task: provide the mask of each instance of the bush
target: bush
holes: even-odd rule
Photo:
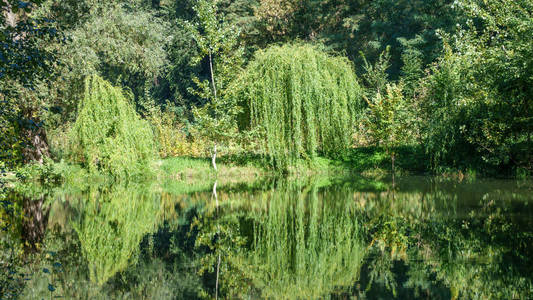
[[[163,111],[155,110],[148,118],[152,126],[155,135],[155,139],[160,157],[163,158],[180,156],[203,157],[208,156],[208,151],[206,151],[208,144],[205,138],[202,138],[197,132],[188,130],[183,123],[179,122],[176,114],[168,111]]]
[[[114,87],[109,83],[98,76],[94,75],[86,78],[84,99],[79,104],[77,120],[69,134],[69,146],[71,159],[75,162],[80,163],[92,173],[98,171],[122,178],[137,174],[142,174],[147,171],[149,162],[154,156],[153,133],[148,123],[137,115],[132,105],[124,95],[120,88]]]

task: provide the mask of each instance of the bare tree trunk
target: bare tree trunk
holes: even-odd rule
[[[15,27],[17,23],[17,16],[13,11],[10,4],[6,0],[2,1],[5,3],[6,7],[6,9],[4,13],[6,24],[4,24],[12,27]]]
[[[216,173],[217,169],[216,162],[217,149],[217,145],[215,142],[214,146],[214,150],[212,156],[212,165]]]
[[[49,147],[46,133],[45,129],[41,126],[36,127],[32,125],[30,128],[26,128],[22,129],[27,145],[23,148],[22,153],[24,161],[27,162],[35,161],[43,164],[43,156],[50,156]]]
[[[212,88],[213,88],[214,100],[215,102],[217,99],[217,92],[214,78],[214,74],[212,60],[212,55],[210,51],[209,53],[209,62],[211,78]]]
[[[212,59],[212,54],[210,50],[209,52],[209,64],[210,70],[211,80],[213,91],[214,98],[213,101],[216,102],[217,100],[217,93],[215,81],[214,77],[214,73]],[[217,171],[216,162],[216,142],[215,142],[212,160],[213,167],[215,171]]]

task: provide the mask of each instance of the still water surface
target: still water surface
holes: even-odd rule
[[[186,299],[206,298],[255,299],[261,298],[282,299],[527,299],[533,296],[533,187],[532,183],[498,180],[456,181],[422,177],[407,177],[397,180],[394,190],[389,181],[360,178],[322,178],[292,179],[266,179],[251,183],[219,184],[213,194],[213,181],[207,180],[199,184],[172,182],[94,187],[81,191],[64,188],[24,202],[27,217],[21,233],[30,245],[26,259],[18,270],[20,285],[18,297],[25,299],[47,299],[59,297],[69,299]]]

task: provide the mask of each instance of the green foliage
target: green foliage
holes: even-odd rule
[[[433,67],[431,75],[424,79],[422,85],[423,93],[419,102],[419,107],[422,117],[424,145],[431,157],[433,166],[444,165],[453,165],[458,166],[464,158],[477,156],[467,142],[463,133],[466,129],[466,124],[469,120],[467,113],[467,102],[461,95],[469,94],[467,88],[475,83],[469,59],[476,59],[472,55],[456,56],[452,54],[450,47],[447,47],[444,56],[439,60],[438,67]],[[465,81],[471,83],[471,85],[464,85]]]
[[[13,199],[6,199],[5,191],[0,190],[0,296],[4,299],[16,299],[23,289],[24,283],[26,277],[22,271],[23,261],[26,256],[24,253],[24,242],[21,236],[23,231],[22,224],[24,217],[23,208],[20,202],[13,201]],[[4,176],[0,172],[0,176]],[[0,185],[4,183],[0,181]]]
[[[168,63],[166,47],[169,42],[169,23],[162,18],[156,17],[155,13],[145,9],[133,1],[117,1],[105,2],[88,0],[84,1],[63,1],[47,0],[35,14],[50,19],[56,19],[66,39],[55,43],[49,43],[48,48],[56,49],[59,63],[52,68],[51,72],[60,74],[59,78],[49,85],[38,90],[40,94],[47,94],[47,101],[58,110],[48,120],[51,125],[61,124],[65,121],[73,121],[78,104],[84,96],[84,81],[87,75],[97,74],[113,84],[129,88],[135,97],[135,106],[140,109],[152,102],[152,90],[157,83],[158,77],[162,76]]]
[[[317,27],[321,29],[319,39],[332,48],[345,50],[349,57],[358,65],[359,59],[358,55],[362,50],[369,60],[375,60],[387,47],[391,47],[391,66],[388,72],[394,80],[400,76],[403,63],[402,56],[406,51],[416,52],[420,57],[424,67],[434,61],[440,54],[442,42],[436,33],[439,29],[449,32],[453,32],[457,23],[462,23],[461,17],[453,7],[453,0],[438,0],[432,1],[418,0],[400,1],[392,0],[374,1],[367,0],[363,1],[355,1],[339,4],[334,1],[324,1],[322,8],[323,21],[318,23]],[[330,24],[325,27],[321,24]]]
[[[42,160],[41,145],[37,145],[36,140],[46,140],[43,130],[42,116],[47,104],[39,94],[33,91],[39,86],[53,78],[50,71],[56,60],[55,51],[46,47],[47,43],[58,40],[59,35],[53,21],[30,15],[42,1],[9,1],[0,2],[0,145],[0,159],[6,163],[5,167],[13,168],[21,163],[36,160]]]
[[[404,97],[402,93],[402,85],[387,84],[383,92],[378,92],[370,99],[365,98],[368,104],[368,109],[363,123],[371,136],[373,141],[379,146],[384,147],[394,157],[393,149],[408,142],[410,137],[409,132],[407,127],[408,123],[408,114],[406,110],[406,105]]]
[[[190,142],[187,138],[183,125],[178,122],[175,113],[156,111],[151,113],[148,119],[152,126],[154,132],[156,143],[158,147],[159,156],[162,158],[187,155],[194,156],[199,156],[199,154],[196,150],[195,146],[200,143]]]
[[[245,98],[257,100],[258,83],[270,78],[247,70],[239,79],[241,69],[258,49],[266,49],[272,45],[302,40],[323,45],[322,49],[337,51],[350,59],[365,88],[364,94],[370,101],[386,94],[387,85],[401,89],[406,111],[403,127],[413,134],[413,141],[423,144],[435,167],[492,169],[494,174],[527,174],[533,171],[532,110],[532,44],[531,0],[507,1],[458,0],[360,1],[264,0],[260,1],[222,0],[147,1],[42,0],[20,1],[7,0],[0,4],[0,157],[5,163],[2,171],[32,160],[42,162],[45,155],[60,159],[65,154],[59,138],[74,122],[76,109],[84,96],[84,80],[87,75],[97,74],[114,85],[124,87],[133,93],[135,109],[145,117],[169,103],[176,117],[172,120],[163,115],[161,122],[152,119],[163,155],[204,154],[210,142],[222,143],[221,151],[261,152],[272,157],[271,164],[285,170],[289,160],[323,155],[338,158],[346,144],[344,138],[333,138],[330,129],[352,133],[344,124],[349,118],[337,117],[337,110],[331,118],[317,117],[310,122],[304,109],[324,94],[329,79],[319,78],[335,68],[323,67],[317,74],[304,76],[295,73],[319,60],[309,59],[286,72],[292,89],[302,88],[290,98],[304,99],[299,118],[288,105],[287,115],[269,119],[269,126],[252,126],[249,131],[239,132],[238,127],[249,127],[250,119],[261,122]],[[264,142],[275,122],[294,127],[281,138]],[[281,86],[272,86],[265,99],[285,99],[273,89],[282,90]],[[349,83],[350,88],[340,87],[334,93],[349,94],[359,87]],[[368,140],[355,136],[356,145],[369,146]],[[55,137],[52,151],[48,151],[48,138]],[[249,68],[267,69],[253,61]],[[338,82],[339,86],[350,80],[350,74]],[[266,57],[267,50],[262,50],[256,56]],[[290,143],[286,148],[275,143]],[[322,105],[316,111],[327,112]]]
[[[531,13],[532,1],[494,1],[490,3],[475,1],[461,1],[457,4],[471,18],[466,28],[459,31],[453,38],[454,43],[447,47],[445,53],[422,86],[421,105],[428,152],[432,154],[436,164],[458,165],[468,163],[474,165],[482,164],[491,168],[507,169],[511,166],[521,166],[529,169],[533,168],[532,148],[533,144],[531,140],[533,115],[532,88],[532,37],[529,33],[533,27]],[[465,157],[475,158],[470,162],[465,162]]]
[[[411,111],[404,94],[404,85],[403,81],[398,84],[394,83],[389,83],[387,70],[390,66],[390,50],[389,46],[378,58],[374,65],[370,64],[363,55],[365,73],[362,77],[367,88],[364,98],[368,105],[366,112],[362,118],[360,125],[361,130],[366,137],[366,142],[370,142],[374,145],[384,148],[391,158],[392,170],[394,172],[395,153],[397,148],[408,143],[413,136],[413,111]],[[410,54],[406,54],[410,63],[405,66],[408,68],[405,78],[407,82],[412,84],[416,79],[416,70],[421,68],[419,61],[411,59]]]
[[[262,146],[263,154],[271,157],[270,162],[275,168],[284,170],[298,158],[313,158],[318,152],[333,158],[350,146],[354,118],[361,112],[362,90],[359,85],[351,64],[346,58],[328,55],[315,46],[290,44],[283,46],[275,46],[257,53],[255,58],[235,84],[235,94],[240,104],[246,107],[242,122],[249,129],[259,132],[265,140]]]
[[[358,280],[366,250],[362,228],[358,219],[356,205],[338,206],[340,202],[320,200],[317,187],[305,187],[302,192],[300,187],[291,186],[289,182],[289,186],[280,186],[267,197],[263,199],[266,210],[255,213],[254,238],[251,251],[245,255],[245,261],[251,269],[247,274],[256,287],[260,289],[263,298],[291,299],[316,299],[334,292],[336,287],[350,285]]]
[[[198,87],[192,91],[201,98],[206,100],[206,104],[202,107],[193,109],[193,113],[201,133],[215,141],[223,141],[235,136],[236,128],[234,120],[235,116],[239,111],[239,107],[226,96],[226,90],[229,83],[237,73],[242,61],[243,49],[239,44],[239,32],[235,26],[231,26],[218,16],[215,0],[199,0],[193,8],[198,21],[194,23],[186,22],[185,27],[192,35],[199,50],[198,56],[193,58],[192,63],[197,64],[208,58],[209,70],[209,80],[200,80],[197,76],[192,79]]]
[[[376,60],[374,64],[371,64],[366,58],[365,54],[361,52],[363,63],[364,72],[361,76],[367,97],[371,97],[378,93],[383,93],[387,84],[389,81],[389,76],[386,71],[390,68],[390,62],[391,58],[390,53],[390,49],[388,46],[385,51],[382,52]]]
[[[100,286],[106,283],[116,273],[123,270],[131,264],[131,260],[136,258],[139,248],[139,244],[144,235],[154,230],[158,220],[159,203],[152,198],[150,194],[140,187],[114,186],[111,191],[102,193],[94,191],[90,192],[86,203],[82,207],[82,214],[74,226],[79,238],[83,254],[88,262],[90,280]]]
[[[148,122],[140,119],[129,100],[124,96],[120,88],[115,87],[95,74],[86,78],[85,95],[79,106],[77,119],[72,128],[69,141],[72,160],[85,166],[92,172],[100,171],[104,173],[108,173],[116,177],[126,177],[145,173],[148,169],[148,164],[154,156],[154,149],[153,134]]]
[[[435,33],[440,29],[453,32],[455,24],[462,23],[461,17],[453,7],[453,0],[438,0],[434,1],[414,0],[405,1],[387,0],[378,1],[366,0],[356,1],[270,0],[263,0],[254,8],[254,31],[248,31],[244,38],[253,37],[252,41],[262,47],[271,43],[289,42],[298,39],[309,41],[319,41],[331,49],[343,52],[355,63],[358,72],[362,72],[363,60],[358,56],[361,51],[373,62],[387,47],[391,47],[391,67],[388,71],[394,79],[398,78],[403,64],[401,57],[407,51],[417,52],[424,66],[428,65],[438,57],[443,43]]]

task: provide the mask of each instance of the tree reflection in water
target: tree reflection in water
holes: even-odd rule
[[[393,198],[389,182],[357,178],[343,179],[311,178],[295,181],[275,179],[249,185],[219,185],[216,199],[212,197],[212,182],[195,191],[188,187],[183,193],[139,185],[92,189],[82,195],[60,198],[52,204],[42,252],[35,254],[25,269],[33,277],[25,283],[24,296],[50,296],[49,283],[53,286],[56,295],[68,298],[143,298],[147,299],[202,298],[345,298],[353,296],[361,298],[427,298],[438,299],[461,298],[526,298],[532,293],[533,255],[532,208],[529,204],[533,198],[530,187],[519,187],[513,182],[494,181],[456,182],[415,177],[398,179]],[[219,284],[217,292],[217,270],[219,274]]]

